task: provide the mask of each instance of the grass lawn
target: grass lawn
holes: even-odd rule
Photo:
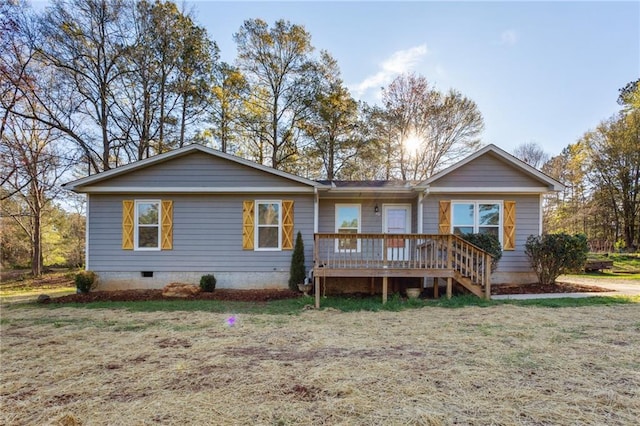
[[[590,253],[588,257],[589,260],[609,260],[613,261],[613,267],[611,272],[625,274],[623,273],[640,274],[640,253],[630,253],[626,254],[622,253],[596,254]]]
[[[63,269],[59,270],[52,270],[45,272],[40,278],[33,278],[28,270],[15,270],[3,271],[1,275],[0,286],[0,303],[28,301],[34,299],[40,294],[45,293],[53,297],[76,292],[73,277],[76,271],[72,270]]]
[[[397,310],[372,312],[355,308],[376,309],[375,301],[323,301],[324,310],[304,310],[305,300],[270,302],[250,311],[228,301],[215,309],[183,310],[194,302],[171,302],[172,309],[159,309],[149,302],[136,302],[138,307],[110,305],[54,306],[19,305],[3,308],[0,324],[0,424],[261,424],[265,425],[322,424],[372,425],[377,424],[445,425],[454,424],[635,424],[640,416],[640,304],[639,298],[592,298],[600,302],[573,301],[553,307],[487,302],[475,307],[465,298],[456,298],[447,305],[408,306],[395,299]]]

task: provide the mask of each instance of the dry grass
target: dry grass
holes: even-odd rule
[[[640,410],[640,304],[605,307],[551,308],[505,306],[454,309],[428,308],[398,312],[344,313],[333,311],[305,311],[298,316],[239,315],[234,326],[227,325],[228,315],[201,312],[131,313],[110,310],[15,308],[2,312],[0,379],[1,424],[115,424],[130,425],[157,424],[344,424],[348,425],[403,424],[415,425],[485,424],[637,424]]]

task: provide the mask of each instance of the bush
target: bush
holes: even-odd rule
[[[93,286],[95,282],[96,274],[92,271],[81,271],[75,275],[74,279],[77,291],[81,293],[89,293]]]
[[[462,234],[461,237],[468,242],[487,252],[492,256],[491,267],[491,272],[495,271],[502,256],[502,247],[498,239],[494,235],[478,233],[479,234],[468,233],[470,234]]]
[[[577,272],[583,268],[587,259],[588,245],[586,236],[582,234],[570,235],[563,233],[556,234],[548,234],[540,236],[529,236],[525,245],[525,252],[529,258],[530,263],[536,274],[540,284],[553,284],[559,275],[569,272]]]
[[[215,289],[216,284],[217,280],[213,274],[206,274],[208,275],[203,275],[200,280],[200,287],[203,292],[213,292]]]
[[[296,291],[298,290],[297,285],[304,282],[306,276],[305,267],[304,245],[300,231],[298,231],[291,262],[290,271],[290,276],[288,284],[290,289]]]

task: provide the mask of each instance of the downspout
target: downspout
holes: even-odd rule
[[[543,212],[544,194],[540,192],[539,197],[539,235],[543,235],[543,218],[544,210]]]
[[[422,235],[423,231],[423,205],[424,191],[420,191],[418,195],[418,201],[417,222],[417,233]]]

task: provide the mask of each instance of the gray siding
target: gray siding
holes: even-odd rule
[[[200,152],[194,152],[144,169],[133,171],[124,175],[105,180],[93,186],[155,187],[159,186],[180,187],[206,187],[210,186],[230,188],[245,187],[257,187],[302,185],[282,177],[267,173],[241,164]]]
[[[301,230],[305,246],[305,257],[307,268],[311,267],[313,256],[313,195],[272,194],[259,196],[237,195],[182,195],[160,196],[103,195],[91,194],[88,208],[89,222],[89,241],[88,268],[95,271],[124,272],[154,271],[165,272],[268,272],[289,271],[292,251],[250,251],[242,249],[242,200],[294,200],[294,236]],[[121,249],[122,199],[153,199],[174,200],[173,224],[173,250],[157,251],[134,251]]]
[[[460,167],[432,183],[431,187],[477,187],[482,188],[489,187],[537,187],[546,186],[546,184],[528,175],[491,153],[487,153]]]
[[[411,204],[411,229],[413,233],[417,232],[417,212],[416,201],[407,200],[387,199],[382,198],[378,199],[366,199],[350,198],[346,199],[320,199],[319,206],[319,220],[318,231],[321,233],[335,233],[335,204],[361,204],[361,233],[382,233],[383,218],[382,213],[383,204]],[[374,209],[377,204],[380,210],[380,214],[376,215]]]
[[[493,201],[508,200],[516,202],[516,246],[514,251],[503,251],[503,256],[499,263],[497,272],[529,272],[531,269],[524,251],[524,246],[528,235],[539,235],[540,211],[539,206],[540,198],[538,194],[532,195],[479,195],[475,194],[457,195],[432,194],[424,198],[424,213],[423,217],[425,233],[438,233],[439,200],[466,200],[470,201],[489,200]]]

